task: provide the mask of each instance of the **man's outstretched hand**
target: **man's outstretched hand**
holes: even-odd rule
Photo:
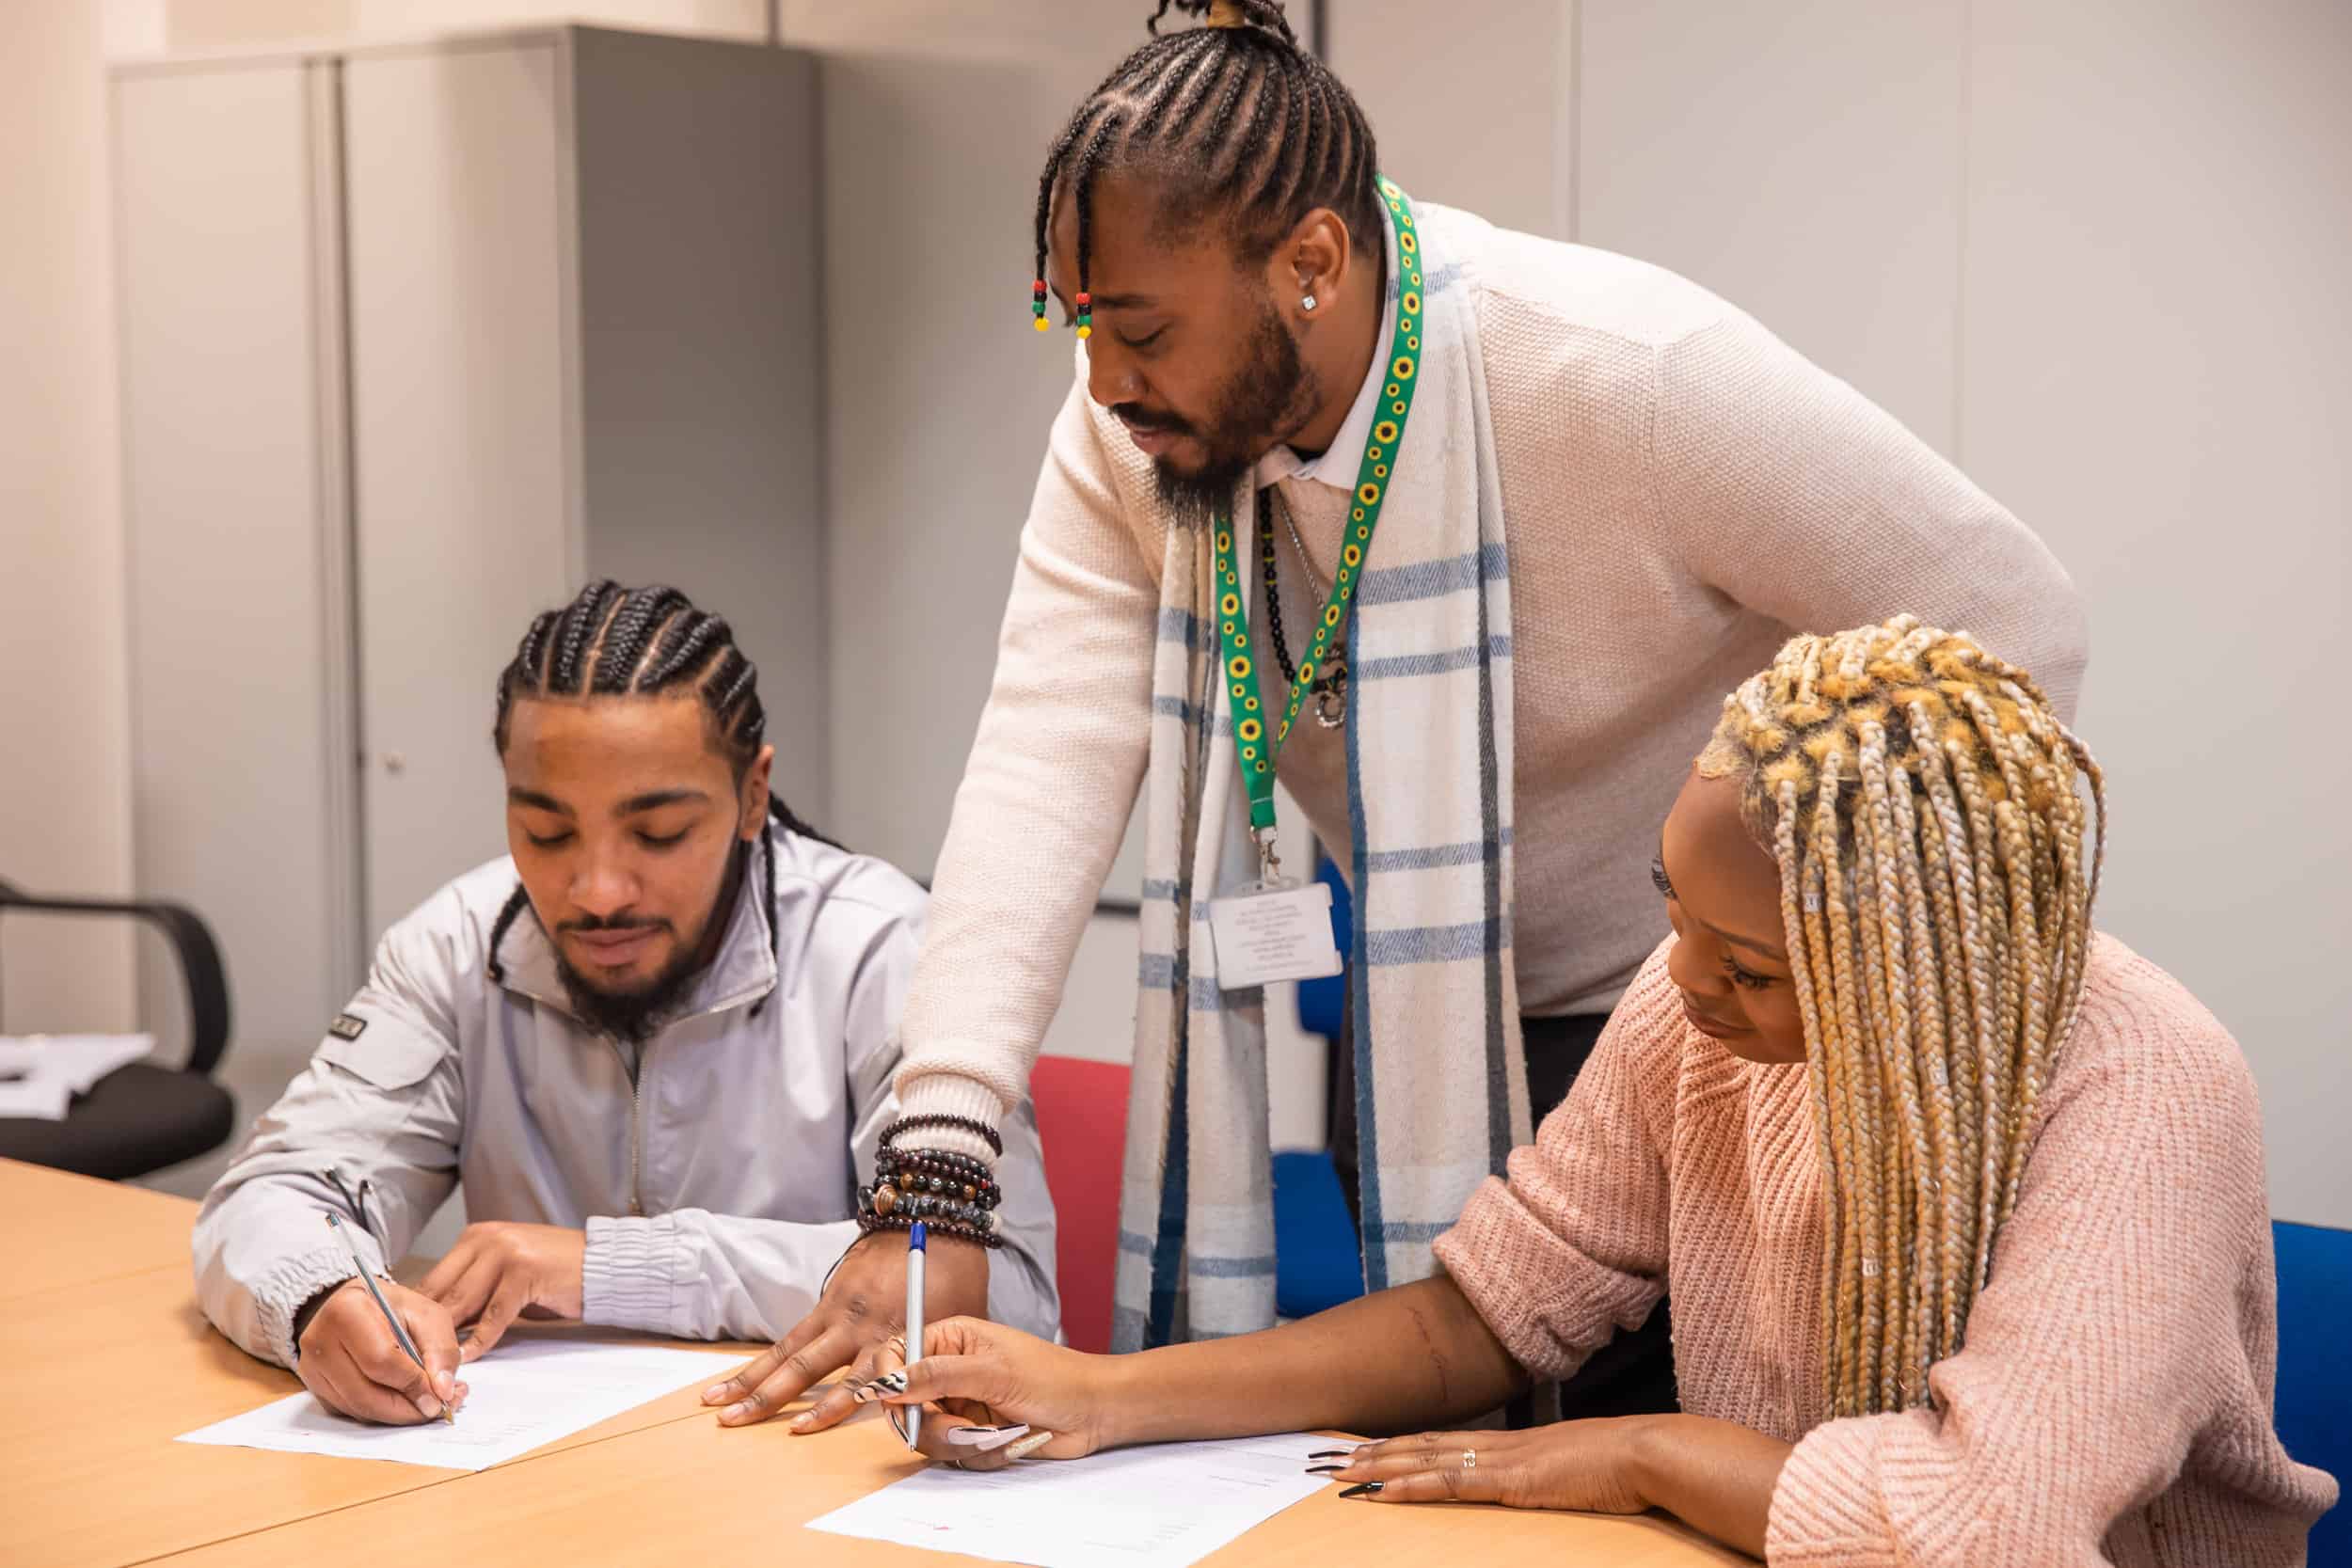
[[[791,1424],[797,1433],[829,1428],[857,1408],[847,1386],[877,1375],[876,1352],[905,1331],[907,1242],[903,1232],[884,1229],[861,1238],[841,1261],[815,1308],[785,1338],[703,1394],[704,1404],[722,1406],[720,1423],[732,1426],[757,1423],[786,1408],[832,1373],[849,1366],[853,1375],[835,1386]],[[988,1315],[989,1252],[982,1245],[932,1233],[927,1248],[925,1322]]]

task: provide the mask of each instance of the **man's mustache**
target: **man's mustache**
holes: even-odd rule
[[[1132,404],[1122,404],[1113,406],[1112,413],[1133,429],[1159,433],[1169,433],[1187,436],[1195,434],[1189,422],[1171,413],[1152,413]]]

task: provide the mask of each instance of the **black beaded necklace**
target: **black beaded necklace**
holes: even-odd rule
[[[1286,686],[1295,681],[1297,671],[1284,634],[1279,603],[1278,549],[1273,518],[1273,507],[1283,504],[1279,490],[1269,486],[1262,495],[1259,515],[1259,539],[1269,637]],[[1337,728],[1344,721],[1347,683],[1344,642],[1335,639],[1328,648],[1324,667],[1310,688],[1315,699],[1317,722],[1324,728]]]

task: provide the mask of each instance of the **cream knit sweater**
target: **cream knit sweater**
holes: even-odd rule
[[[1831,631],[1914,611],[2036,672],[2070,718],[2087,659],[2085,614],[2068,578],[2033,534],[1891,418],[1721,300],[1675,274],[1608,253],[1500,230],[1467,261],[1507,519],[1515,642],[1518,982],[1524,1012],[1606,1011],[1666,927],[1646,871],[1661,823],[1727,690],[1766,663],[1792,628]],[[1021,1097],[1092,906],[1123,835],[1146,764],[1160,567],[1169,521],[1154,497],[1149,464],[1086,390],[1083,349],[1077,380],[1054,427],[1023,539],[993,682],[938,864],[928,942],[907,1004],[899,1092],[908,1115],[946,1112],[993,1122]],[[1343,736],[1303,722],[1281,752],[1279,776],[1344,868],[1350,864]],[[1310,552],[1328,579],[1346,501],[1341,488],[1295,478],[1281,485]],[[1381,758],[1368,789],[1412,789],[1419,758]],[[1285,555],[1285,624],[1310,625],[1296,563]],[[1381,519],[1379,541],[1431,522],[1391,509]]]
[[[1641,971],[1568,1099],[1437,1243],[1438,1257],[1516,1358],[1542,1376],[1562,1376],[1670,1292],[1681,1405],[1797,1443],[1771,1505],[1769,1560],[1830,1568],[2278,1568],[2304,1562],[2306,1531],[2337,1493],[2326,1474],[2290,1461],[2272,1430],[2276,1298],[2256,1090],[2233,1038],[2176,981],[2108,937],[2095,941],[2076,1023],[2042,1096],[2044,1120],[1959,1354],[1931,1370],[1936,1409],[1828,1421],[1821,1382],[1821,1195],[1805,1067],[1747,1064],[1686,1026],[1661,952]]]

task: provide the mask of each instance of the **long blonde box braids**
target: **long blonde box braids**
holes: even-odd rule
[[[1782,918],[1806,1046],[1824,1215],[1822,1376],[1832,1414],[1844,1417],[1931,1403],[1927,1369],[1959,1350],[1973,1300],[1988,1276],[1995,1236],[2014,1206],[2044,1084],[2078,1006],[2107,825],[2103,774],[2028,674],[1988,655],[1971,640],[1900,616],[1879,626],[1789,641],[1771,667],[1733,692],[1699,768],[1704,776],[1739,779],[1748,829],[1779,864]],[[2084,852],[2095,808],[2097,842]]]

